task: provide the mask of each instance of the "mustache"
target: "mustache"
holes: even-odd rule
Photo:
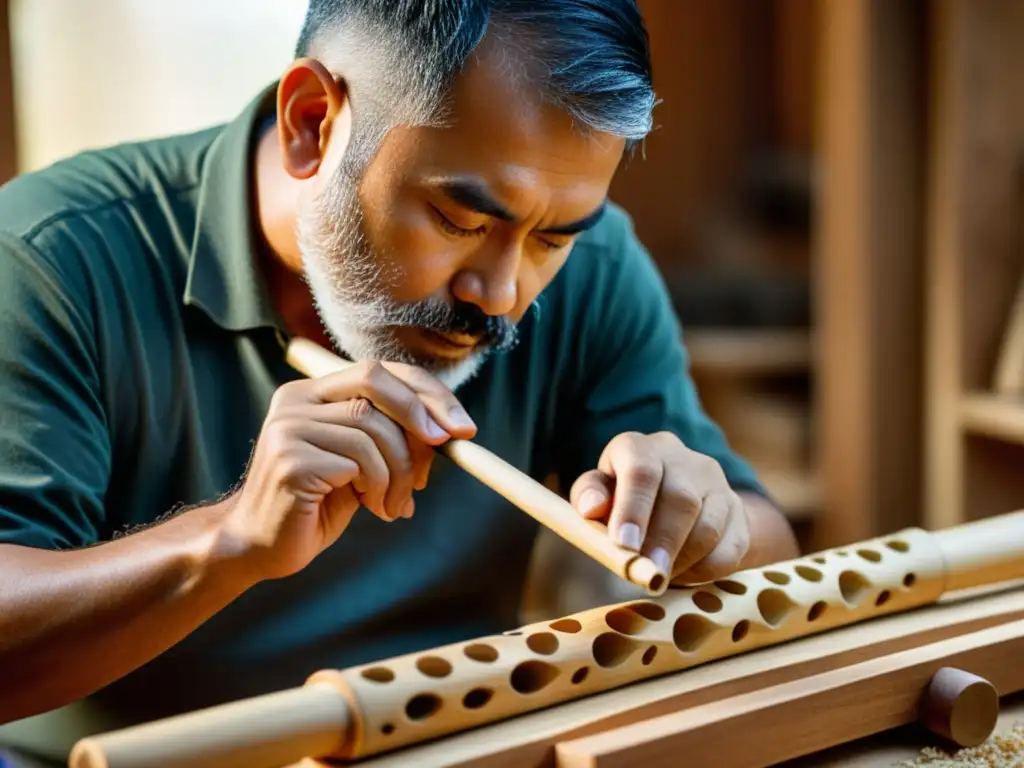
[[[489,315],[478,306],[474,304],[457,300],[451,305],[440,299],[429,299],[417,304],[408,314],[406,323],[439,333],[466,335],[479,339],[479,344],[497,352],[503,352],[512,349],[518,341],[518,331],[516,325],[506,316]]]

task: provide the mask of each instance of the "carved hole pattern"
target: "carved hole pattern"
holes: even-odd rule
[[[646,666],[653,662],[657,654],[658,649],[657,646],[652,645],[645,651],[642,657],[642,664]]]
[[[499,655],[497,649],[489,645],[477,643],[468,646],[464,649],[464,653],[469,659],[483,663],[490,663],[496,661]]]
[[[734,627],[732,633],[732,640],[735,642],[739,642],[747,636],[750,624],[748,620],[740,620]]]
[[[693,602],[698,608],[707,613],[716,613],[722,610],[723,604],[720,598],[710,592],[698,591],[692,597]]]
[[[565,618],[553,622],[549,625],[551,629],[561,632],[573,634],[580,632],[582,629],[582,624],[577,620],[570,618]]]
[[[589,668],[585,666],[576,670],[573,675],[570,681],[574,684],[579,684],[583,682],[587,677],[589,672]]]
[[[620,665],[631,655],[638,645],[636,641],[617,633],[606,632],[595,638],[592,647],[592,651],[595,662],[603,668],[610,668]]]
[[[429,677],[436,678],[442,678],[448,676],[452,671],[452,665],[445,659],[435,656],[426,656],[417,660],[416,665],[417,669],[423,674]]]
[[[639,614],[625,607],[620,607],[609,611],[606,615],[606,622],[609,627],[617,632],[628,635],[634,635],[639,633],[644,629],[647,624],[647,620]]]
[[[395,728],[394,724],[388,723],[384,723],[381,728],[381,733],[386,736],[394,732]]]
[[[553,633],[547,632],[539,632],[529,636],[526,641],[528,647],[536,653],[544,655],[550,655],[555,653],[559,647],[559,643],[558,639]]]
[[[747,591],[747,587],[743,584],[739,582],[730,580],[720,580],[714,582],[714,585],[724,592],[735,595],[744,595]]]
[[[916,581],[916,577],[914,573],[907,573],[904,578],[903,581],[904,586],[908,588],[913,586]]]
[[[870,582],[861,574],[856,571],[848,570],[841,573],[838,580],[841,593],[844,599],[849,605],[854,606],[858,604],[870,586]]]
[[[810,566],[804,565],[797,565],[794,570],[802,578],[807,581],[817,583],[823,581],[823,573],[819,570]]]
[[[702,616],[694,614],[684,614],[677,619],[673,627],[673,641],[679,650],[685,652],[692,652],[698,649],[711,632],[717,626]]]
[[[819,557],[816,557],[812,558],[813,562],[823,565],[827,564],[827,561],[825,557],[817,556]]]
[[[823,601],[816,601],[811,607],[808,613],[807,618],[808,621],[815,621],[823,614],[827,607],[827,604]]]
[[[463,699],[463,705],[468,709],[478,709],[486,705],[491,699],[493,695],[493,690],[486,688],[475,688],[466,693]]]
[[[778,585],[785,585],[789,584],[791,580],[788,574],[776,571],[765,571],[763,574],[766,579],[771,582]]]
[[[908,552],[910,548],[909,544],[901,540],[890,540],[885,543],[886,546],[891,549],[898,552],[904,553]]]
[[[770,626],[774,627],[779,625],[790,611],[794,605],[786,593],[778,589],[766,589],[759,594],[757,600],[759,612],[766,623]]]
[[[530,660],[518,664],[512,671],[510,675],[510,685],[517,692],[521,694],[530,694],[540,691],[555,679],[559,673],[558,668],[547,662],[539,660]]]
[[[441,708],[442,700],[437,695],[430,693],[424,693],[416,696],[410,699],[405,708],[406,714],[411,720],[424,720],[435,714]]]
[[[650,621],[659,621],[664,619],[666,615],[665,609],[661,606],[652,602],[643,601],[627,605],[626,609],[634,612],[646,619]]]
[[[891,593],[887,590],[883,590],[877,597],[875,602],[877,606],[881,606],[885,604],[890,599]]]
[[[857,554],[862,558],[870,562],[876,563],[881,561],[882,555],[875,550],[863,548],[857,550]]]
[[[396,677],[393,671],[386,667],[373,667],[364,670],[360,673],[362,677],[373,682],[382,683],[392,682]]]

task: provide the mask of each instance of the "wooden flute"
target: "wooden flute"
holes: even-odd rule
[[[624,579],[642,588],[650,595],[661,595],[667,588],[671,574],[664,574],[652,560],[634,551],[616,545],[608,535],[607,527],[595,521],[586,520],[563,498],[483,447],[468,440],[452,439],[439,447],[439,451],[457,465],[567,541]],[[287,347],[286,360],[293,368],[309,377],[315,378],[342,370],[353,364],[312,341],[302,338],[292,338]]]
[[[276,768],[310,757],[356,760],[730,656],[933,603],[947,593],[1024,578],[1024,510],[933,532],[916,528],[760,568],[746,570],[713,583],[669,590],[662,596],[601,607],[506,632],[342,670],[319,670],[297,688],[83,739],[73,747],[69,768],[222,768],[229,766]]]

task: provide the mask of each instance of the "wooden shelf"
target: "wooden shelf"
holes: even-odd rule
[[[960,401],[959,416],[961,427],[966,433],[993,438],[1008,442],[1024,445],[1024,400],[1010,397],[1003,397],[983,392],[976,392],[965,395]]]
[[[795,329],[720,329],[701,328],[684,331],[684,340],[693,370],[705,374],[743,376],[759,374],[776,374],[804,372],[810,368],[813,359],[811,335],[807,330]]]

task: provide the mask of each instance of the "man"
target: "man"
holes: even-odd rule
[[[297,684],[316,668],[345,666],[512,628],[536,523],[432,450],[452,437],[473,439],[538,479],[555,473],[581,515],[604,520],[616,542],[649,555],[667,574],[690,582],[797,555],[792,533],[748,467],[699,408],[664,286],[623,213],[606,200],[615,169],[650,129],[653,101],[645,31],[631,0],[312,0],[295,64],[231,124],[199,133],[85,154],[9,184],[0,198],[0,618],[0,723],[89,699],[125,724]],[[283,362],[283,343],[293,335],[311,338],[358,362],[347,371],[315,380],[303,379]]]

